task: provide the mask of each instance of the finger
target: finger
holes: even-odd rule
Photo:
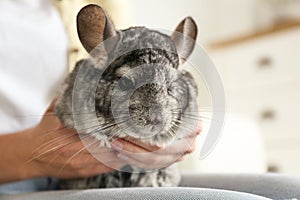
[[[155,153],[160,154],[174,154],[178,155],[179,154],[183,154],[187,151],[188,151],[191,146],[192,146],[194,142],[196,137],[194,136],[190,136],[192,137],[181,138],[183,139],[176,140],[170,144],[170,145],[155,152]]]
[[[145,166],[151,167],[152,166],[146,165],[144,164],[146,163],[143,163],[134,159],[135,158],[131,158],[123,154],[118,154],[118,157],[125,162],[130,165],[135,167],[139,167],[145,169],[149,169]]]
[[[176,161],[176,162],[180,162],[184,160],[185,156],[180,156]]]
[[[174,141],[171,145],[167,146],[168,147],[161,148],[151,153],[159,154],[162,155],[162,154],[169,155],[173,154],[178,155],[183,154],[186,152],[190,153],[194,151],[195,147],[195,142],[196,136],[193,136],[189,137]],[[148,153],[152,152],[133,144],[125,140],[122,140],[118,139],[113,142],[112,143],[112,147],[118,151],[125,151],[133,153]]]
[[[169,156],[171,155],[165,156],[158,156],[158,155],[147,157],[147,159],[135,156],[133,158],[132,156],[125,153],[119,153],[117,156],[122,160],[123,160],[128,164],[132,166],[138,167],[144,169],[157,169],[166,167],[176,162],[179,157],[180,156]]]
[[[121,139],[118,139],[114,141],[111,144],[113,149],[115,149],[117,151],[136,153],[146,153],[150,152],[145,149],[137,145],[125,140]]]
[[[136,145],[142,148],[152,152],[155,151],[159,150],[161,147],[155,145],[151,145],[146,143],[144,143],[140,140],[135,138],[130,137],[127,137],[123,138],[123,139]]]
[[[173,154],[169,154],[161,155],[155,153],[144,149],[139,146],[138,146],[127,141],[118,139],[112,143],[112,147],[122,154],[118,154],[121,155],[123,155],[125,157],[129,157],[137,161],[138,162],[149,164],[156,163],[156,162],[161,163],[162,161],[167,162],[173,162],[177,159],[174,159],[174,155]],[[120,143],[120,144],[118,143],[119,141]],[[161,159],[158,158],[162,157],[161,158]]]
[[[176,161],[178,157],[179,157],[184,154],[183,153],[179,154],[159,154],[151,152],[138,153],[134,153],[127,151],[119,151],[118,157],[123,158],[126,160],[126,158],[130,158],[135,160],[136,162],[141,163],[147,165],[156,165],[163,166],[167,163],[172,163]]]
[[[202,122],[200,121],[199,120],[197,127],[196,135],[200,135],[203,130]]]
[[[185,154],[189,154],[194,152],[196,148],[196,140],[194,140],[192,144],[190,146],[185,152]]]
[[[124,158],[130,157],[138,162],[147,163],[151,162],[151,160],[149,158],[156,156],[151,152],[150,152],[147,150],[125,140],[118,139],[112,142],[112,148],[121,153],[120,155],[124,156]]]
[[[53,112],[55,107],[56,102],[58,98],[56,97],[55,97],[50,104],[46,111],[46,113]]]

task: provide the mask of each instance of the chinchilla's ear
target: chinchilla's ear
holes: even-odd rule
[[[83,46],[86,50],[89,53],[102,42],[107,39],[111,37],[113,37],[117,35],[117,33],[113,24],[108,16],[105,12],[100,6],[92,4],[90,4],[81,9],[77,16],[77,29],[79,37],[80,40]]]
[[[195,45],[195,41],[197,36],[197,26],[194,20],[190,17],[187,17],[181,21],[171,36],[171,38],[175,44],[178,53],[180,58],[180,64],[183,64],[188,57],[189,57],[192,52]]]

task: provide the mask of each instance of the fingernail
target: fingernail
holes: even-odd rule
[[[114,149],[118,150],[122,150],[123,148],[123,144],[120,142],[116,140],[111,143],[113,144],[111,144]]]
[[[127,156],[122,154],[118,154],[117,157],[123,160],[128,160],[128,157]]]

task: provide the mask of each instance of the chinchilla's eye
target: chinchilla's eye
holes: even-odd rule
[[[131,80],[128,78],[124,77],[120,79],[119,84],[121,90],[129,90],[134,88],[134,84],[133,84],[132,80]]]

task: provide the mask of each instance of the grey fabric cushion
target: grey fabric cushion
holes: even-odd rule
[[[258,174],[238,175],[210,174],[212,175],[204,174],[185,174],[182,178],[180,185],[184,187],[194,187],[211,188],[229,190],[237,191],[254,194],[277,200],[290,199],[300,199],[300,177],[283,175],[277,174]]]
[[[139,199],[152,200],[160,200],[164,199],[181,200],[216,200],[220,199],[225,200],[268,200],[267,198],[261,197],[255,195],[237,192],[210,189],[190,188],[175,187],[173,188],[131,188],[109,189],[104,189],[63,191],[44,192],[25,194],[21,195],[1,196],[1,200],[71,200],[75,199],[86,200],[113,199],[121,200],[122,199],[135,200]]]

